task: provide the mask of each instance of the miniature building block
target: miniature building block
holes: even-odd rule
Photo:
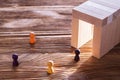
[[[74,61],[78,62],[80,60],[79,53],[80,55],[80,50],[78,49],[77,48],[74,52],[75,54]]]
[[[48,68],[47,73],[50,74],[54,73],[54,67],[53,69],[54,63],[52,60],[49,60],[47,64],[48,66]]]
[[[13,67],[15,67],[19,65],[18,60],[18,55],[17,54],[13,54],[12,56],[13,62]]]
[[[34,32],[30,32],[30,42],[28,43],[32,44],[35,44],[36,41]]]
[[[111,49],[120,42],[120,4],[119,6],[120,0],[111,0],[107,1],[103,0],[90,0],[74,8],[72,12],[72,17],[73,15],[72,22],[72,29],[71,46],[72,46],[76,48],[80,48],[80,47],[91,39],[93,38],[93,48],[92,52],[94,57],[99,58],[100,58],[104,55]]]

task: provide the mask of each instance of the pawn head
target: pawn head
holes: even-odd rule
[[[18,59],[18,55],[17,54],[13,54],[12,57],[15,61],[16,60]]]
[[[30,32],[30,37],[35,37],[35,33],[34,32]]]
[[[76,53],[74,54],[80,54],[80,50],[78,49],[77,48],[74,52]]]
[[[53,66],[54,64],[55,63],[51,60],[49,60],[47,64],[49,66]]]

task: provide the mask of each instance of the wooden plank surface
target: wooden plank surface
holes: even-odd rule
[[[120,54],[120,44],[118,45],[114,48],[109,53],[99,60],[93,57],[91,57],[92,45],[91,47],[92,41],[89,42],[81,48],[80,62],[76,63],[73,61],[74,57],[73,51],[74,49],[70,47],[71,29],[71,18],[72,12],[71,14],[72,7],[56,6],[57,5],[68,5],[73,6],[79,4],[85,0],[65,1],[54,1],[50,2],[51,0],[39,0],[40,2],[39,3],[35,2],[33,4],[33,0],[25,1],[17,0],[1,0],[1,7],[5,8],[8,13],[7,9],[13,9],[17,6],[18,8],[22,7],[24,7],[19,5],[24,5],[26,10],[28,10],[32,7],[37,9],[40,5],[44,5],[44,7],[47,6],[45,10],[46,12],[49,8],[53,16],[44,15],[38,15],[40,16],[44,16],[39,19],[33,18],[30,19],[31,16],[27,16],[29,17],[25,19],[20,19],[20,17],[16,18],[11,18],[7,19],[7,18],[0,19],[0,72],[0,80],[119,80],[120,78],[120,60],[119,62],[120,57],[119,52]],[[53,60],[55,64],[54,69],[55,67],[55,73],[51,75],[47,75],[46,68],[47,70],[47,61],[49,60]],[[13,68],[12,65],[12,60],[11,56],[13,53],[17,53],[19,57],[18,62],[19,60],[20,64],[17,68]],[[37,41],[35,45],[34,46],[30,46],[28,40],[29,42],[29,32],[32,32],[30,31],[34,31],[36,35],[36,39]],[[14,13],[17,15],[10,15],[11,11],[9,14],[9,18],[11,16],[21,16],[18,10],[18,13]],[[50,7],[50,5],[53,5],[57,7]],[[11,7],[14,6],[13,8]]]
[[[4,7],[8,6],[6,7],[15,6],[46,6],[44,5],[48,6],[47,5],[51,6],[56,5],[77,5],[87,0],[73,0],[75,1],[71,0],[68,1],[60,0],[61,1],[57,0],[59,1],[53,0],[48,1],[50,0],[23,0],[25,1],[21,0],[23,1],[19,0],[1,0],[1,6],[0,7]]]

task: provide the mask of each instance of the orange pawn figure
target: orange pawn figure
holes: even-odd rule
[[[54,64],[52,60],[49,60],[47,64],[48,66],[48,68],[47,73],[50,74],[54,73],[54,67],[53,69]]]
[[[34,32],[30,32],[30,42],[28,43],[32,44],[35,44],[36,41]]]

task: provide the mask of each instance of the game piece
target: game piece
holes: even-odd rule
[[[13,54],[12,56],[13,62],[13,66],[15,67],[19,65],[18,60],[18,55],[17,54]]]
[[[28,43],[32,44],[35,44],[36,40],[35,41],[35,36],[34,32],[30,32],[30,42]]]
[[[50,74],[54,73],[54,67],[53,69],[54,63],[52,60],[49,60],[47,64],[48,66],[48,68],[47,73]]]
[[[78,62],[80,60],[79,53],[80,55],[80,51],[81,50],[77,49],[74,51],[75,53],[74,61]]]

